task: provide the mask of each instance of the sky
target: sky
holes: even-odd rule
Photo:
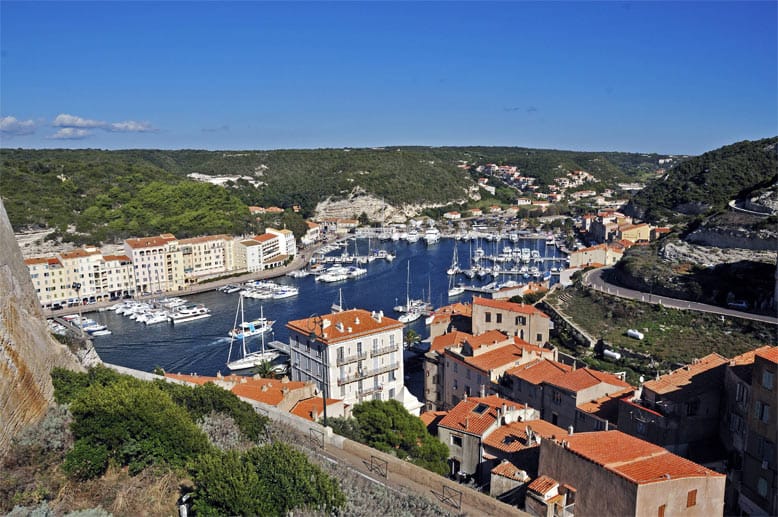
[[[778,2],[493,2],[235,2],[100,2],[0,2],[0,144],[4,147],[47,148],[265,149],[423,145],[491,145],[580,150],[698,154],[733,142],[778,135]]]

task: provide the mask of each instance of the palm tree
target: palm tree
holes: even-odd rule
[[[275,378],[275,374],[272,366],[269,361],[263,361],[255,367],[253,371],[255,375],[259,375],[262,378]]]

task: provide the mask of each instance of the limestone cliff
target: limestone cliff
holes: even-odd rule
[[[75,369],[81,368],[78,361],[70,351],[51,337],[42,314],[29,274],[16,241],[3,204],[0,199],[0,457],[8,450],[13,436],[26,425],[42,417],[53,398],[53,388],[50,376],[51,369],[57,366]]]

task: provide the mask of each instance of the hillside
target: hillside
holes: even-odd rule
[[[744,141],[720,148],[682,162],[671,169],[664,178],[652,183],[633,197],[628,208],[628,212],[653,222],[671,219],[686,215],[698,215],[722,210],[730,200],[743,198],[778,181],[778,136],[756,141]]]
[[[30,228],[58,228],[58,235],[73,240],[111,241],[133,235],[172,231],[183,236],[220,232],[236,233],[250,229],[246,205],[301,206],[303,216],[311,216],[318,203],[328,199],[342,199],[355,192],[365,192],[396,207],[441,205],[466,201],[475,181],[462,164],[494,163],[519,166],[523,174],[538,177],[541,185],[571,170],[584,169],[599,178],[602,186],[642,178],[656,170],[659,155],[581,152],[492,147],[396,147],[390,148],[251,151],[145,150],[108,151],[96,150],[44,150],[0,149],[0,191],[15,231]],[[226,188],[194,182],[186,176],[192,173],[246,177],[226,182]]]

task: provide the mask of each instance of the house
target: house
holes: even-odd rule
[[[472,338],[471,334],[454,330],[450,332],[433,337],[430,343],[430,350],[425,353],[424,360],[425,408],[428,411],[434,411],[446,407],[443,398],[443,392],[440,386],[442,382],[441,377],[444,371],[440,369],[444,367],[443,356],[444,349],[454,346],[458,346],[465,342],[466,338]]]
[[[532,203],[531,199],[527,198],[518,198],[517,201],[517,206],[530,206]]]
[[[473,208],[469,210],[471,216],[476,217],[482,216],[483,214],[482,210],[479,208]]]
[[[502,208],[498,205],[491,205],[489,208],[489,213],[494,214],[498,214],[502,212]]]
[[[430,340],[434,338],[454,330],[470,333],[472,325],[472,306],[468,303],[460,303],[456,303],[441,307],[435,310],[431,316],[430,331]]]
[[[572,367],[550,358],[539,358],[507,370],[499,382],[500,386],[500,391],[503,397],[540,410],[543,406],[543,396],[544,382],[565,373],[572,371]]]
[[[310,221],[306,221],[307,229],[305,235],[301,237],[301,242],[304,246],[308,246],[313,244],[318,241],[321,237],[321,230],[320,225],[314,222]]]
[[[600,244],[575,251],[569,254],[569,267],[573,268],[593,266],[606,266],[615,264],[623,257],[624,247],[620,246],[605,244]]]
[[[325,411],[325,403],[323,398],[319,396],[299,400],[289,412],[297,416],[313,422],[318,422],[324,417]],[[326,414],[328,418],[332,417],[343,418],[350,416],[350,413],[342,400],[326,398]]]
[[[574,428],[576,432],[584,432],[617,429],[618,419],[618,413],[621,399],[632,397],[635,391],[631,386],[623,390],[608,394],[593,400],[578,405],[576,409]]]
[[[641,438],[684,456],[689,454],[706,453],[710,450],[710,440],[715,440],[718,433],[724,373],[729,361],[718,354],[712,353],[690,364],[643,384],[640,397],[633,399],[625,398],[620,401],[618,427],[621,431]],[[695,445],[700,450],[690,451]]]
[[[637,224],[622,224],[617,227],[616,239],[628,240],[636,243],[639,242],[648,242],[651,240],[652,230],[651,226],[646,223],[641,223]]]
[[[463,400],[451,409],[438,423],[438,439],[449,448],[450,474],[462,478],[473,476],[479,480],[489,479],[493,461],[484,461],[483,439],[499,427],[513,422],[532,419],[535,412],[520,405],[494,396],[485,397],[471,397]],[[494,459],[488,456],[488,460]]]
[[[382,312],[370,312],[359,308],[336,313],[290,321],[285,326],[290,331],[289,340],[293,380],[314,382],[325,392],[326,396],[340,399],[349,405],[369,400],[399,400],[410,411],[417,414],[422,404],[413,398],[404,387],[404,370],[402,354],[403,332],[404,326],[401,322],[384,316]]]
[[[550,328],[550,317],[532,305],[478,297],[474,297],[472,304],[472,327],[474,335],[482,334],[490,330],[498,330],[508,335],[513,335],[532,344],[542,345],[548,341]]]
[[[279,253],[293,258],[297,253],[296,241],[292,231],[287,229],[282,229],[280,230],[272,228],[267,228],[265,233],[277,236],[279,240]]]
[[[531,479],[527,473],[507,460],[504,460],[491,470],[490,484],[490,496],[497,498],[504,502],[518,506],[523,504],[522,489]]]
[[[527,492],[525,502],[525,509],[528,514],[537,517],[574,516],[574,503],[575,489],[568,486],[561,486],[559,482],[547,476],[543,475],[531,481],[527,487]]]
[[[561,427],[567,428],[571,427],[575,429],[577,409],[580,405],[607,395],[623,391],[632,387],[620,377],[612,374],[591,369],[587,367],[572,370],[543,381],[543,402],[540,408],[541,418]]]
[[[663,448],[616,430],[570,434],[556,440],[543,440],[541,444],[539,473],[563,487],[567,486],[575,489],[573,513],[577,515],[609,515],[670,516],[674,515],[697,516],[723,515],[725,476],[671,453]]]
[[[536,477],[538,472],[540,444],[543,439],[563,438],[567,433],[565,430],[543,420],[537,419],[526,420],[509,422],[498,426],[483,438],[483,457],[493,465],[504,460],[510,461],[514,465],[532,477]]]
[[[443,217],[448,220],[460,220],[461,218],[461,214],[457,211],[449,211],[444,214]]]

